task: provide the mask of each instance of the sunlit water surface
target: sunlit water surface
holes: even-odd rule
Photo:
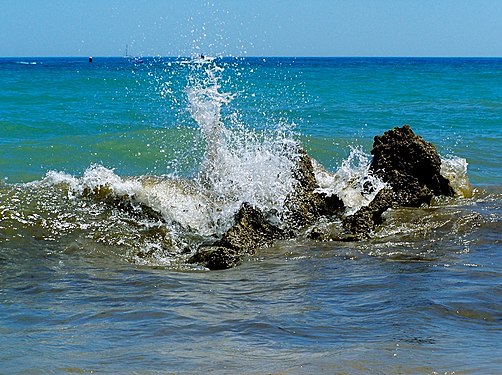
[[[501,142],[502,138],[502,59],[218,59],[210,62],[185,59],[147,59],[141,64],[127,59],[95,59],[92,65],[83,59],[0,59],[0,68],[0,248],[0,374],[98,373],[165,374],[217,373],[226,374],[494,374],[502,372],[502,210]],[[468,175],[475,192],[470,196],[435,200],[430,207],[389,210],[384,224],[367,241],[322,243],[301,239],[281,241],[244,260],[243,265],[226,271],[209,271],[187,264],[183,247],[230,226],[234,210],[245,200],[276,213],[290,183],[284,144],[298,142],[329,171],[354,176],[364,170],[373,136],[404,122],[437,146],[442,157],[469,163]],[[140,211],[125,210],[118,198],[130,195],[163,215],[164,224]],[[106,195],[87,196],[88,189],[107,185]],[[211,210],[196,210],[201,201]],[[166,217],[184,225],[169,225]]]

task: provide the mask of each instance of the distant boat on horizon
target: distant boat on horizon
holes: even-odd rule
[[[138,64],[144,63],[144,59],[138,56],[129,56],[128,51],[128,44],[126,44],[124,58],[129,60],[131,63]]]

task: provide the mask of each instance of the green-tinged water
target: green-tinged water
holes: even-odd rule
[[[120,373],[129,374],[307,374],[496,374],[502,372],[502,208],[502,59],[452,59],[262,58],[199,60],[167,58],[151,59],[94,58],[93,64],[82,58],[3,58],[0,67],[0,374]],[[317,160],[346,184],[364,172],[374,136],[405,122],[435,146],[461,182],[464,158],[473,192],[460,197],[434,199],[430,207],[391,209],[369,239],[358,242],[315,242],[301,238],[279,242],[260,250],[236,268],[213,272],[185,263],[196,245],[221,234],[230,225],[238,205],[247,200],[271,215],[279,213],[290,183],[288,145],[298,141]]]

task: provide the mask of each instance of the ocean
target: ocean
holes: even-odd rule
[[[91,64],[87,58],[0,58],[0,374],[202,374],[502,374],[502,58],[282,58],[278,57],[94,58]],[[318,242],[301,235],[258,250],[235,268],[215,272],[187,261],[198,245],[217,238],[231,226],[240,204],[247,201],[278,221],[285,210],[284,199],[292,188],[290,145],[301,145],[336,181],[334,188],[353,212],[373,199],[363,194],[360,181],[367,181],[373,137],[404,123],[437,148],[445,171],[458,192],[454,198],[439,197],[419,208],[393,208],[384,214],[385,221],[365,240],[349,242]]]

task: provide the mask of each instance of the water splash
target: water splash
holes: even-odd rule
[[[225,67],[218,65],[215,59],[198,57],[190,62],[188,84],[184,91],[188,100],[188,111],[196,123],[204,146],[204,154],[197,174],[191,180],[173,177],[138,177],[124,178],[119,176],[112,170],[100,165],[91,165],[80,178],[59,172],[48,172],[42,184],[65,185],[68,189],[68,197],[73,199],[79,196],[96,196],[103,200],[127,200],[132,204],[148,207],[161,216],[164,223],[173,228],[179,239],[188,233],[209,237],[220,235],[232,225],[234,216],[243,202],[247,202],[263,211],[269,218],[280,220],[284,210],[286,197],[293,191],[294,183],[293,174],[298,144],[293,138],[288,124],[278,124],[277,128],[258,132],[237,121],[238,113],[230,111],[229,105],[237,94],[224,91],[221,82]],[[229,114],[223,115],[223,108]]]
[[[446,157],[441,157],[441,175],[449,180],[451,186],[457,195],[466,198],[471,198],[474,190],[470,183],[468,178],[467,171],[468,164],[466,159],[454,156],[450,156]]]
[[[218,224],[219,229],[225,228],[232,219],[234,214],[243,202],[248,202],[259,208],[267,214],[279,216],[284,209],[284,201],[293,188],[293,179],[292,172],[297,143],[293,139],[288,131],[280,124],[275,130],[258,132],[251,130],[236,120],[239,116],[234,112],[223,118],[221,110],[237,96],[223,91],[220,83],[224,69],[209,59],[196,60],[195,67],[202,69],[202,74],[195,75],[187,92],[190,105],[190,112],[197,123],[206,144],[204,158],[196,180],[219,205],[214,213],[214,222]],[[228,120],[230,126],[226,126],[224,119]]]
[[[228,135],[224,126],[221,120],[221,112],[222,106],[227,104],[235,97],[232,93],[222,92],[220,82],[221,74],[225,69],[212,63],[212,60],[201,57],[200,59],[196,59],[194,67],[202,69],[204,74],[201,78],[195,75],[190,78],[189,85],[186,90],[189,103],[189,110],[191,115],[196,122],[206,143],[205,159],[210,163],[216,162],[219,154],[224,152],[227,148],[226,139]],[[210,66],[205,65],[210,64]]]
[[[180,61],[170,74],[186,77],[187,83],[182,92],[186,99],[175,93],[178,86],[167,80],[162,81],[164,89],[159,97],[167,101],[172,97],[177,99],[175,109],[186,104],[185,113],[191,116],[188,122],[180,121],[188,128],[195,122],[204,151],[196,172],[190,179],[173,176],[151,176],[121,177],[113,170],[100,165],[91,165],[80,178],[51,170],[41,182],[33,183],[44,186],[44,192],[55,186],[70,200],[64,205],[59,201],[42,212],[49,217],[54,210],[58,213],[53,219],[44,221],[42,238],[54,238],[72,231],[84,233],[83,237],[104,244],[128,249],[128,258],[138,263],[169,264],[180,260],[199,243],[212,241],[222,235],[233,223],[235,214],[243,202],[247,202],[258,208],[275,223],[280,223],[286,209],[284,203],[293,190],[296,182],[293,177],[299,146],[293,131],[295,125],[280,121],[262,130],[253,129],[243,121],[234,103],[243,94],[224,77],[233,66],[218,59],[199,56],[189,61]],[[370,172],[371,157],[358,147],[351,147],[350,154],[335,173],[330,173],[314,160],[314,169],[320,192],[330,196],[334,194],[341,198],[349,215],[368,205],[385,185],[381,180]],[[459,195],[467,196],[473,191],[468,182],[466,160],[458,158],[447,158],[443,160],[442,173],[448,178]],[[33,225],[26,221],[28,216],[13,217],[12,221],[24,225]],[[37,223],[42,219],[37,217],[32,220]],[[154,257],[153,263],[147,260]]]
[[[347,159],[343,161],[341,167],[334,173],[330,173],[316,163],[315,168],[316,178],[320,187],[316,190],[329,196],[336,195],[342,200],[346,208],[346,215],[350,215],[356,212],[362,207],[367,206],[386,185],[382,180],[370,172],[371,156],[363,152],[361,148],[350,146],[351,150]]]

